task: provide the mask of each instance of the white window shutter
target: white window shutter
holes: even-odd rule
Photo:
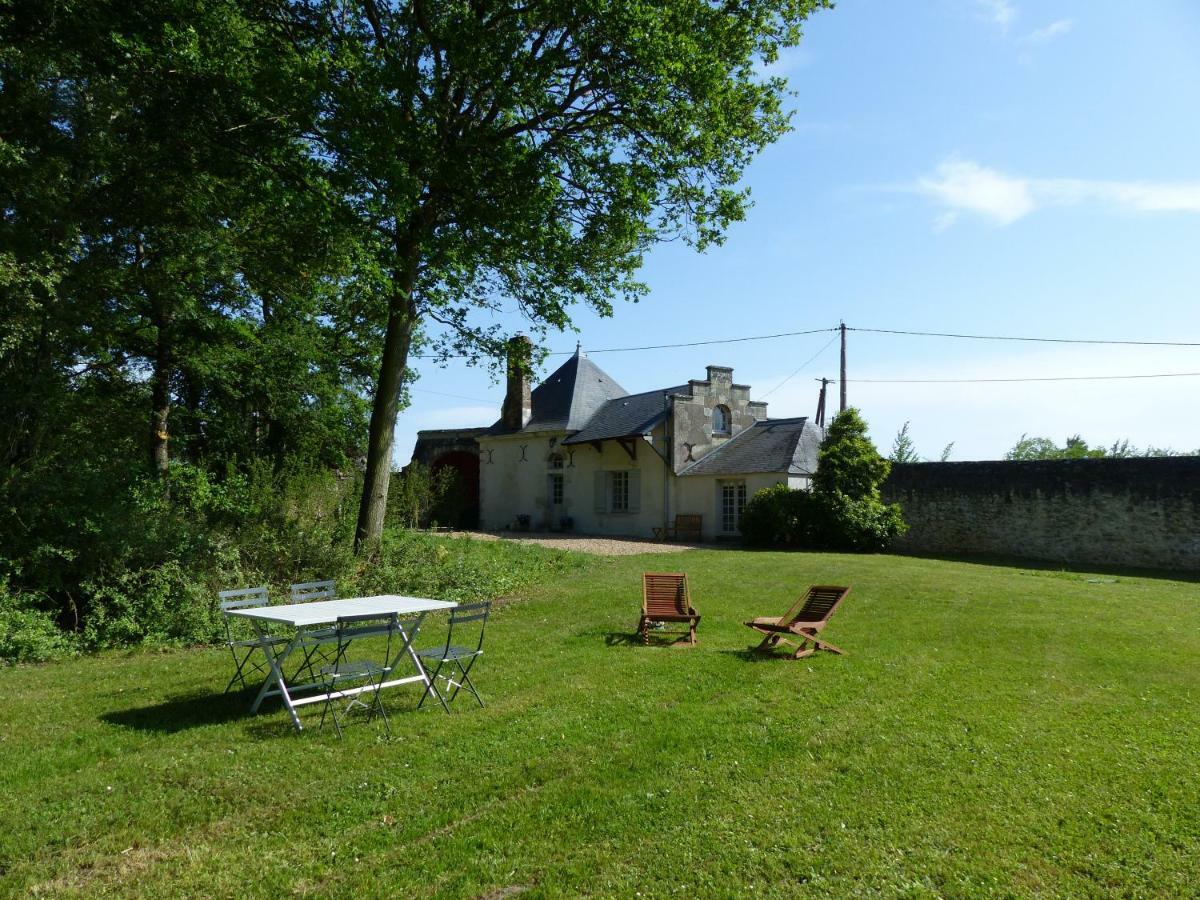
[[[594,475],[594,510],[598,513],[603,513],[607,511],[607,473],[603,472],[596,472]]]
[[[628,511],[631,513],[640,513],[641,475],[640,471],[635,469],[630,471],[628,475],[628,488],[629,494]]]

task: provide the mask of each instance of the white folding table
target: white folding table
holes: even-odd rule
[[[415,666],[416,674],[383,682],[378,689],[419,681],[450,711],[411,645],[427,612],[452,608],[455,602],[393,595],[378,596],[229,610],[227,614],[249,619],[256,632],[271,670],[251,707],[251,712],[256,712],[266,697],[280,696],[297,730],[303,730],[296,708],[303,705],[350,696],[377,689],[374,685],[321,693],[295,698],[293,692],[321,687],[313,684],[288,686],[283,674],[283,666],[288,657],[305,642],[305,629],[319,625],[333,625],[339,617],[365,614],[385,616],[394,613],[403,618],[399,623],[402,646],[388,663],[393,673],[406,652]],[[296,628],[295,637],[278,653],[264,627],[270,622]]]

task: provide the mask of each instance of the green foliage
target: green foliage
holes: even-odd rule
[[[866,426],[856,409],[849,408],[834,418],[822,442],[813,491],[793,490],[782,484],[759,491],[749,500],[742,516],[741,531],[747,542],[753,546],[840,550],[862,552],[882,552],[907,528],[898,505],[885,505],[880,498],[880,485],[890,469],[890,462],[881,458],[866,434]],[[906,426],[898,437],[906,436]]]
[[[909,433],[910,422],[906,421],[894,439],[891,453],[888,458],[891,463],[907,463],[918,462],[921,458]]]
[[[779,484],[758,491],[749,498],[743,510],[740,522],[740,531],[747,543],[753,546],[803,546],[805,542],[802,536],[803,523],[807,521],[805,514],[811,508],[811,496],[808,492],[790,489],[786,484]]]
[[[899,506],[883,504],[878,498],[852,498],[840,492],[820,493],[789,489],[785,484],[758,491],[749,501],[743,513],[741,529],[747,543],[753,546],[819,550],[836,550],[862,552],[881,552],[887,549],[894,538],[907,530]]]
[[[915,463],[923,460],[918,452],[909,432],[910,422],[906,421],[894,438],[891,452],[887,460],[893,463]],[[944,462],[948,461],[953,451],[956,442],[952,441],[944,446],[939,457],[939,461]]]
[[[412,463],[401,472],[393,475],[388,497],[388,520],[406,528],[418,528],[440,525],[455,527],[472,524],[462,522],[468,504],[458,471],[448,465],[435,472],[419,461]]]
[[[0,579],[0,662],[20,663],[25,662],[41,662],[52,658],[70,655],[77,650],[78,643],[74,636],[58,627],[53,610],[43,598],[11,592],[6,582]]]
[[[877,495],[857,498],[836,491],[830,494],[814,494],[817,514],[814,527],[810,533],[814,535],[814,548],[861,552],[883,552],[889,548],[893,540],[908,530],[898,504],[884,504]]]
[[[1065,444],[1059,448],[1051,439],[1043,437],[1029,437],[1023,434],[1020,439],[1005,455],[1005,460],[1042,460],[1096,458],[1138,458],[1169,457],[1187,454],[1168,448],[1147,447],[1143,449],[1133,445],[1126,439],[1114,442],[1109,448],[1091,446],[1078,434],[1068,437]],[[1200,455],[1199,448],[1192,455]]]
[[[867,426],[857,409],[850,407],[834,417],[827,430],[818,455],[818,468],[813,480],[814,489],[819,493],[831,494],[837,491],[854,499],[877,497],[879,486],[886,478],[890,470],[890,463],[880,455],[867,435]]]
[[[57,543],[22,547],[22,556],[0,561],[13,580],[50,585],[43,593],[0,589],[0,660],[35,661],[72,652],[127,646],[183,645],[218,641],[224,632],[215,597],[220,589],[265,584],[282,597],[291,582],[335,578],[342,594],[393,592],[466,600],[504,596],[548,573],[565,571],[574,564],[567,555],[495,542],[439,539],[398,528],[389,531],[371,559],[357,559],[350,549],[359,480],[316,468],[277,472],[269,461],[261,460],[219,475],[182,463],[173,464],[164,479],[145,476],[133,482],[125,495],[112,497],[81,527],[63,534]],[[450,474],[430,480],[453,492],[454,480]]]

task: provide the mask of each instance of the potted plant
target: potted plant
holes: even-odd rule
[[[531,516],[527,514],[518,514],[516,517],[516,530],[524,532],[528,532],[530,530],[531,522]]]

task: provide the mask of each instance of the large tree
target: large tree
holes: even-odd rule
[[[319,112],[308,136],[355,220],[371,261],[359,274],[386,302],[385,332],[370,424],[365,485],[355,539],[359,548],[381,533],[392,462],[393,431],[417,350],[433,355],[499,356],[501,336],[485,315],[502,301],[515,302],[535,331],[569,326],[569,306],[580,302],[606,315],[617,298],[635,298],[644,290],[634,277],[646,249],[655,241],[680,237],[701,248],[719,240],[728,224],[743,217],[749,197],[737,184],[748,161],[787,130],[783,78],[765,76],[763,66],[800,40],[803,20],[828,0],[664,0],[652,3],[623,0],[469,0],[295,0],[282,20],[299,55],[320,72]]]

